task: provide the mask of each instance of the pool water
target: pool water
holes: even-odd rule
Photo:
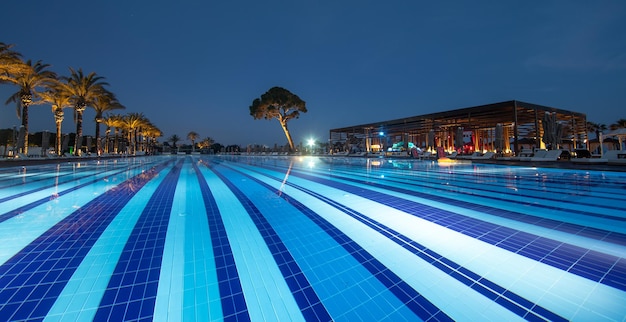
[[[533,320],[626,321],[626,172],[582,171],[463,163],[439,164],[433,161],[308,157],[216,156],[191,155],[116,159],[0,169],[0,316],[2,320],[92,321],[216,321],[220,320],[285,321],[478,321]]]

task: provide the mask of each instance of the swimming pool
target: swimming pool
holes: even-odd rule
[[[396,321],[409,320],[536,320],[625,321],[626,309],[626,173],[583,171],[473,164],[441,164],[425,161],[350,158],[214,156],[195,155],[147,157],[0,169],[0,316],[9,320],[171,320],[277,320]]]

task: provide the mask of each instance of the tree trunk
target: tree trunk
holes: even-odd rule
[[[22,114],[22,124],[24,127],[24,144],[23,151],[24,155],[28,155],[28,149],[29,143],[28,136],[29,138],[28,121],[28,105],[26,104],[27,105],[23,105]]]
[[[75,140],[74,147],[74,153],[75,157],[80,155],[79,150],[82,146],[82,138],[83,132],[82,121],[84,108],[77,108],[76,110],[77,114],[76,123],[77,123],[77,127]]]
[[[96,143],[96,152],[97,156],[100,156],[101,154],[100,134],[100,123],[97,118],[96,121],[95,137]]]
[[[32,95],[23,95],[21,96],[22,108],[22,124],[24,127],[24,144],[23,151],[24,155],[28,155],[28,150],[29,142],[28,138],[29,134],[28,123],[28,109],[31,102]]]
[[[285,121],[279,120],[279,121],[284,132],[286,136],[290,147],[290,151],[293,152],[295,151],[295,148],[289,131],[287,126],[287,122]]]
[[[113,153],[117,154],[119,150],[118,145],[118,137],[119,131],[118,127],[115,127],[114,137],[113,148]]]
[[[62,122],[58,121],[56,123],[56,141],[55,148],[57,156],[61,156],[62,154],[61,150],[62,146],[61,124],[61,123]]]
[[[104,153],[106,153],[108,154],[110,149],[109,145],[110,135],[110,126],[107,126],[107,130],[105,131],[104,148]]]

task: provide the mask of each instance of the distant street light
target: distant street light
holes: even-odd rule
[[[308,142],[309,150],[310,152],[308,153],[312,154],[313,150],[313,146],[315,145],[315,140],[313,139],[309,139]]]

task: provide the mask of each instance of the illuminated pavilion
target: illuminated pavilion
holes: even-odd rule
[[[574,149],[587,142],[586,114],[514,100],[502,102],[391,120],[349,126],[330,130],[330,146],[356,146],[367,152],[376,152],[387,151],[391,148],[405,150],[409,147],[409,142],[418,147],[432,149],[443,147],[446,151],[461,150],[469,146],[471,151],[495,151],[498,137],[502,140],[501,153],[512,154],[525,148],[545,148],[544,139],[547,119],[551,119],[559,129],[557,138],[559,146]]]

